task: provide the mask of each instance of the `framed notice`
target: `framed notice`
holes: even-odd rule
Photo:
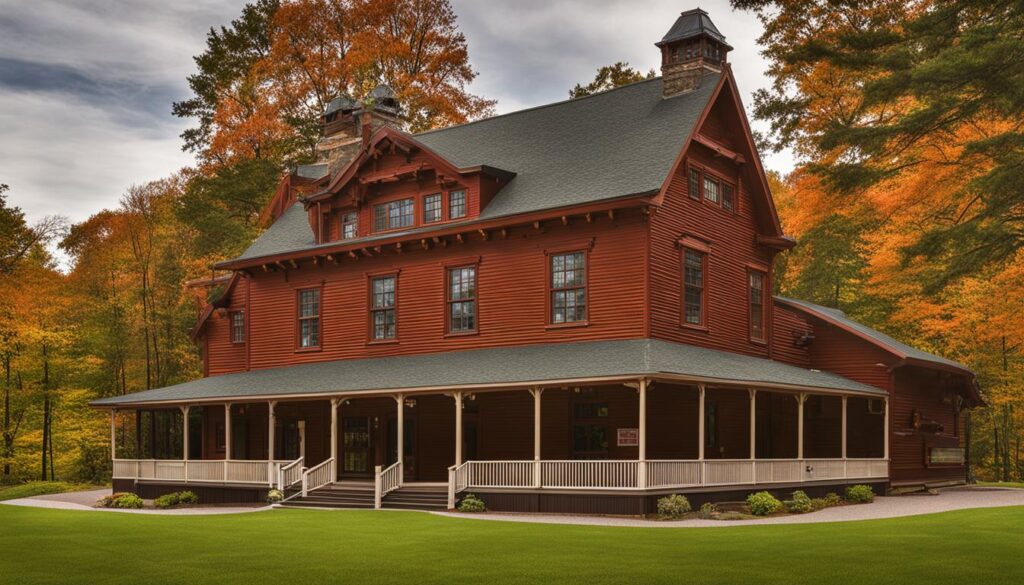
[[[639,430],[636,428],[617,428],[617,447],[633,447],[639,445]]]
[[[942,448],[934,447],[929,450],[929,464],[962,465],[964,462],[964,449],[960,448]]]

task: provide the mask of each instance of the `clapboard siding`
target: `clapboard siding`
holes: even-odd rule
[[[799,347],[794,343],[801,335],[809,333],[813,334],[813,329],[806,319],[794,311],[776,303],[774,307],[772,334],[772,358],[779,361],[800,367],[811,368],[811,362],[808,347]]]

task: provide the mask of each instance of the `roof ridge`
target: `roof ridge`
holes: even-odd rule
[[[577,98],[570,98],[563,100],[529,107],[480,119],[444,127],[427,130],[409,135],[415,137],[447,131],[501,118],[505,118],[534,111],[570,103],[575,103],[598,97],[604,96],[622,90],[643,84],[661,80],[663,76],[659,76],[653,78],[640,80]]]

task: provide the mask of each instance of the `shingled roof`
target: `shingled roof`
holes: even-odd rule
[[[501,385],[525,385],[547,381],[672,374],[696,381],[749,384],[754,386],[847,392],[884,395],[885,391],[831,373],[805,369],[766,359],[653,339],[564,343],[459,351],[420,355],[341,360],[258,370],[203,378],[177,385],[94,401],[93,406],[127,406],[140,404],[257,398],[382,392],[386,391],[468,387],[483,388]]]
[[[485,164],[515,173],[515,177],[503,187],[480,214],[481,221],[550,209],[556,209],[659,191],[719,83],[720,75],[708,75],[697,90],[667,98],[663,97],[660,77],[589,96],[560,102],[443,129],[416,134],[411,137],[461,169]],[[300,202],[295,204],[238,258],[243,260],[316,248],[314,237]],[[452,226],[447,224],[416,229],[412,231],[429,231]],[[359,240],[373,241],[373,235]]]

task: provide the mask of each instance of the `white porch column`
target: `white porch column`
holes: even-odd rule
[[[455,406],[455,465],[458,466],[462,465],[462,446],[463,439],[462,418],[463,396],[463,392],[455,392],[453,395]]]
[[[705,456],[705,400],[706,390],[705,386],[702,384],[698,386],[699,392],[698,429],[698,460],[704,461]]]
[[[883,440],[883,458],[888,461],[889,457],[889,402],[888,398],[884,398],[884,417]]]
[[[541,452],[541,424],[542,398],[543,388],[537,387],[529,390],[530,393],[534,400],[534,487],[539,489],[542,485]]]
[[[847,406],[848,396],[842,396],[841,423],[841,457],[843,460],[847,459]]]
[[[116,454],[116,425],[117,409],[111,409],[110,414],[110,443],[111,459],[112,461],[117,459]]]
[[[749,423],[749,457],[752,461],[756,459],[756,399],[757,389],[749,389],[750,404]]]
[[[796,396],[798,404],[798,448],[797,459],[804,459],[804,406],[807,396],[805,393],[801,393]]]
[[[228,481],[228,462],[231,458],[231,439],[232,435],[231,428],[231,404],[229,403],[224,404],[225,410],[225,422],[224,426],[225,432],[225,447],[224,470],[224,481]]]
[[[342,400],[340,398],[331,399],[331,420],[330,439],[331,443],[330,450],[331,457],[333,461],[332,466],[332,478],[336,481],[338,477],[337,471],[338,469],[338,409]]]
[[[183,419],[183,473],[184,481],[187,482],[189,478],[188,469],[189,452],[190,448],[189,425],[189,418],[190,406],[186,406],[179,407],[182,413]]]
[[[396,431],[397,437],[397,462],[401,463],[402,475],[404,475],[404,394],[398,394],[395,398],[397,405],[397,427]],[[401,476],[399,480],[401,483]]]
[[[275,414],[276,401],[268,401],[268,483],[273,487],[275,480],[275,466],[274,462],[275,458]]]
[[[638,458],[637,481],[637,487],[642,489],[646,487],[646,453],[647,399],[647,394],[648,380],[645,378],[640,378],[638,388],[639,407],[638,442]]]

